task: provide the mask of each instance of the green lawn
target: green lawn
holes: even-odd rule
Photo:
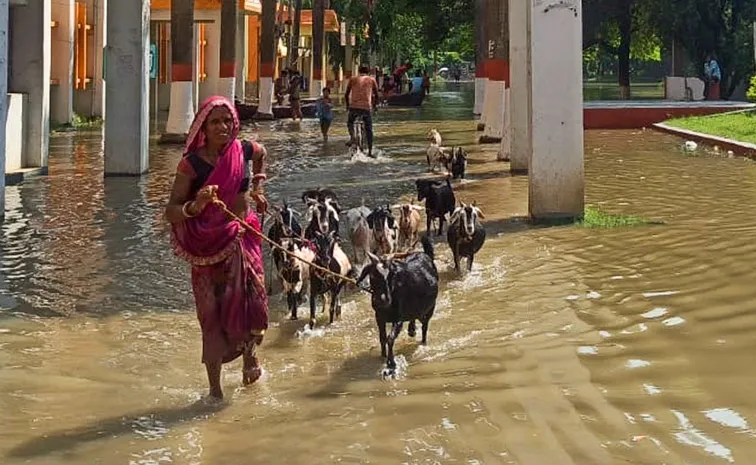
[[[756,144],[756,112],[749,111],[736,113],[703,117],[693,117],[676,119],[665,122],[665,124],[679,128],[693,131],[727,138],[743,142]]]

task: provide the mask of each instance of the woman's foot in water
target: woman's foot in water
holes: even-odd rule
[[[243,377],[242,379],[244,386],[249,385],[257,381],[261,377],[262,373],[262,368],[256,355],[255,356],[253,350],[251,354],[245,353],[243,357],[243,368],[242,373]]]

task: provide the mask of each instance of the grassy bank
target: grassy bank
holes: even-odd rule
[[[711,135],[719,136],[738,141],[756,144],[756,112],[749,111],[721,115],[683,118],[668,121],[664,123],[674,127]]]

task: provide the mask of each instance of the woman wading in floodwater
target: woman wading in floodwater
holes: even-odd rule
[[[197,312],[202,332],[202,362],[206,365],[211,397],[222,398],[221,375],[222,365],[243,355],[243,383],[250,384],[257,380],[262,372],[256,353],[256,346],[261,344],[268,322],[267,297],[265,293],[261,241],[255,234],[245,231],[238,222],[230,220],[212,201],[215,195],[232,211],[255,229],[260,231],[260,222],[256,213],[249,208],[247,194],[250,188],[259,213],[265,213],[268,204],[263,193],[265,149],[258,144],[238,141],[240,123],[233,103],[222,97],[209,97],[201,106],[190,128],[183,158],[179,163],[166,215],[172,226],[172,242],[175,253],[192,265],[191,277]]]

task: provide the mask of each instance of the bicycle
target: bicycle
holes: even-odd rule
[[[366,138],[364,135],[365,133],[365,116],[357,116],[352,124],[354,138],[351,145],[352,155],[356,155],[358,152],[367,153],[368,151],[368,146]]]

